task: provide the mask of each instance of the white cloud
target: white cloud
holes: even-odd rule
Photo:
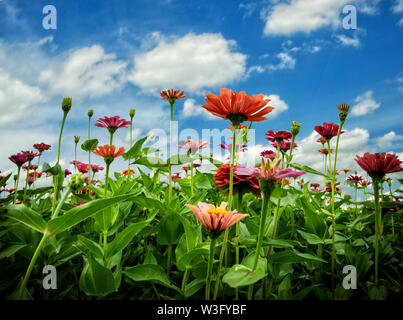
[[[121,87],[125,81],[124,77],[124,73],[127,63],[122,61],[117,61],[115,54],[106,54],[102,46],[97,45],[74,50],[70,52],[66,60],[53,63],[49,68],[41,72],[39,78],[40,82],[47,85],[50,93],[68,95],[76,97],[93,97],[106,95]]]
[[[403,17],[402,17],[397,24],[399,27],[403,27]]]
[[[340,43],[345,46],[352,46],[356,48],[358,48],[360,45],[360,40],[356,35],[352,38],[353,37],[348,37],[342,34],[335,36]]]
[[[395,3],[393,7],[392,6],[392,11],[395,13],[399,13],[403,12],[403,0],[395,0]]]
[[[386,148],[390,147],[392,146],[394,142],[403,140],[403,135],[398,135],[393,131],[391,131],[383,136],[375,139],[379,147]]]
[[[373,92],[374,91],[370,90],[359,96],[354,100],[356,103],[352,108],[351,112],[351,116],[363,116],[371,113],[377,109],[382,105],[373,99]]]
[[[275,94],[272,94],[268,96],[263,97],[266,99],[270,99],[272,101],[269,101],[268,105],[273,107],[275,108],[272,112],[268,114],[268,119],[270,120],[275,118],[282,112],[284,112],[288,110],[288,106],[286,102],[280,99],[280,96]]]
[[[343,16],[341,17],[343,5],[352,4],[356,5],[358,10],[363,13],[372,15],[378,13],[378,6],[379,0],[312,0],[308,1],[304,0],[291,0],[287,2],[277,2],[270,8],[264,8],[262,12],[262,17],[265,22],[264,35],[290,35],[299,32],[309,33],[322,28],[329,27],[335,29],[340,26]]]
[[[276,65],[269,65],[268,68],[272,70],[273,70],[294,69],[296,64],[296,59],[291,56],[287,53],[285,52],[283,52],[276,55],[276,57],[281,61]]]
[[[40,88],[27,85],[21,81],[12,77],[9,73],[1,69],[0,70],[0,124],[5,124],[26,117],[26,112],[28,108],[34,107],[45,100]]]
[[[213,120],[218,118],[210,113],[205,109],[200,106],[202,105],[196,105],[196,101],[193,99],[186,99],[184,103],[183,110],[183,117],[186,118],[203,115],[205,117]]]
[[[255,11],[257,7],[257,3],[255,2],[251,2],[244,4],[245,3],[241,3],[239,6],[239,8],[244,10],[245,11],[243,15],[243,19],[245,19],[251,16]]]
[[[236,47],[236,42],[232,40],[227,40],[220,34],[212,34],[206,33],[198,35],[190,33],[182,37],[172,40],[160,39],[157,46],[152,50],[139,54],[134,57],[134,68],[129,76],[129,81],[146,91],[154,91],[166,88],[180,88],[185,90],[194,92],[202,89],[209,88],[231,83],[239,79],[245,74],[246,55],[233,51]]]

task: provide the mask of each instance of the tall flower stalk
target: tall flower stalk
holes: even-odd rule
[[[92,183],[91,174],[92,167],[91,166],[91,151],[88,151],[88,164],[89,168],[88,177],[88,184],[90,187]],[[91,109],[89,109],[87,113],[88,119],[88,140],[90,140],[90,131],[91,119],[94,113],[95,112]]]
[[[130,150],[132,146],[132,142],[133,124],[133,119],[135,115],[136,110],[134,108],[129,110],[130,122]],[[130,170],[131,162],[131,158],[129,158],[128,161],[128,177],[129,181],[131,177],[131,168]]]
[[[380,185],[379,185],[386,174],[403,171],[402,163],[395,154],[377,153],[373,154],[365,153],[362,157],[356,156],[355,160],[362,169],[366,171],[369,176],[371,177],[373,186],[375,201],[375,245],[374,243],[375,251],[375,283],[377,288],[379,288],[379,243],[382,232],[382,219],[380,203]]]
[[[13,203],[15,204],[17,199],[18,187],[21,169],[22,165],[28,161],[28,159],[26,153],[19,153],[9,157],[9,160],[15,164],[17,165],[17,170],[18,170],[17,174],[15,178],[15,184],[14,199]]]
[[[169,102],[170,106],[170,150],[169,157],[170,161],[172,161],[173,139],[173,123],[174,105],[177,99],[185,98],[184,92],[179,90],[169,89],[171,90],[166,90],[161,92],[160,94],[162,99],[166,100]],[[171,201],[172,199],[172,165],[170,162],[168,166],[169,172],[169,191],[168,200]]]

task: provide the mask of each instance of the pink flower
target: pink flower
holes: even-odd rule
[[[241,175],[248,175],[257,177],[259,179],[272,180],[276,180],[291,177],[295,178],[301,176],[307,172],[301,171],[295,171],[289,168],[281,169],[279,167],[281,159],[275,160],[271,162],[262,158],[261,167],[256,168],[239,166],[235,169],[235,173]]]
[[[285,141],[281,141],[280,144],[280,150],[283,152],[287,152],[291,147],[291,142]],[[278,142],[276,141],[272,143],[272,146],[277,149],[278,145]],[[295,142],[293,148],[297,148],[298,147],[296,143]]]
[[[71,174],[73,173],[71,172],[67,169],[65,169],[65,177],[66,177]]]
[[[110,133],[114,133],[117,129],[122,128],[127,128],[127,126],[131,124],[131,122],[124,119],[120,119],[120,117],[119,116],[107,117],[102,118],[98,119],[96,123],[95,122],[95,126],[100,127],[107,128]]]
[[[274,151],[270,150],[264,150],[264,151],[260,153],[260,156],[266,159],[272,159],[276,158],[276,153]]]
[[[230,211],[226,210],[227,203],[223,202],[217,209],[214,205],[202,202],[198,202],[198,207],[187,203],[186,205],[195,215],[201,224],[209,231],[216,234],[216,235],[220,233],[245,217],[250,215],[248,214],[239,214],[236,210]]]
[[[212,143],[208,142],[202,142],[202,140],[197,141],[199,142],[194,141],[191,139],[186,139],[188,140],[178,142],[183,145],[178,145],[178,147],[183,149],[188,153],[194,154],[199,150],[206,148],[206,147]]]
[[[175,173],[177,174],[172,175],[172,180],[181,179],[181,178],[179,173]]]
[[[72,205],[76,206],[80,206],[85,204],[85,202],[77,202],[79,203],[75,203]]]
[[[91,170],[95,173],[96,173],[100,171],[104,170],[104,167],[98,165],[92,164],[91,165]]]
[[[81,162],[78,162],[77,165],[77,170],[82,173],[84,173],[82,174],[88,173],[89,169],[89,165]]]

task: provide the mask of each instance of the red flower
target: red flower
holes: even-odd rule
[[[373,154],[365,153],[362,158],[357,155],[355,160],[362,169],[368,173],[371,178],[382,179],[386,174],[390,173],[403,171],[403,169],[401,166],[402,163],[395,154],[377,153]]]
[[[291,147],[291,142],[287,141],[281,141],[280,144],[280,150],[283,152],[287,152]],[[276,141],[272,143],[272,146],[277,149],[278,145],[278,142]],[[293,148],[297,148],[298,146],[295,142]]]
[[[128,176],[129,174],[129,170],[127,169],[122,172],[122,176]],[[132,169],[130,169],[130,174],[135,174],[135,171]]]
[[[349,179],[348,177],[347,180],[348,181],[356,185],[364,179],[360,176],[356,176],[350,175]]]
[[[320,185],[319,183],[312,183],[311,182],[310,187],[312,187],[316,190]]]
[[[250,175],[236,174],[235,171],[238,166],[234,166],[233,185],[234,190],[234,194],[241,192],[242,194],[252,192],[255,196],[260,197],[261,194],[258,179],[255,177]],[[224,190],[227,195],[229,191],[230,175],[230,164],[225,164],[216,170],[214,177],[215,184],[219,190]]]
[[[172,180],[174,180],[181,179],[180,175],[181,174],[177,173],[173,175],[172,176]]]
[[[323,149],[319,149],[318,152],[322,153],[320,154],[328,155],[329,153],[329,149],[327,148],[321,148]],[[330,153],[333,153],[333,149],[330,149]]]
[[[347,174],[349,171],[350,173],[350,170],[346,168],[341,170]]]
[[[98,165],[92,164],[91,165],[91,170],[95,173],[96,173],[100,171],[104,170],[104,167]]]
[[[76,166],[78,171],[84,174],[87,173],[88,173],[89,169],[89,165],[81,162],[77,162],[77,165]]]
[[[160,92],[161,98],[167,100],[172,104],[174,104],[177,99],[185,98],[184,91],[183,91],[171,89],[169,90],[167,90]]]
[[[37,150],[38,150],[39,153],[43,153],[41,152],[51,149],[51,145],[46,144],[42,142],[43,143],[38,144],[34,144],[33,147]]]
[[[72,205],[76,206],[80,206],[85,204],[85,202],[77,202],[79,203],[75,203]]]
[[[107,117],[106,116],[103,118],[101,118],[97,120],[97,124],[96,122],[94,126],[107,128],[109,132],[114,133],[117,129],[122,128],[127,128],[127,126],[131,124],[131,122],[124,119],[120,119],[120,117],[119,116]]]
[[[326,139],[321,136],[318,140],[317,138],[317,142],[321,143],[323,145],[327,142]]]
[[[71,172],[67,169],[65,169],[65,177],[66,177],[71,174],[73,173]]]
[[[16,164],[19,167],[21,167],[24,163],[28,161],[27,155],[24,153],[19,153],[14,155],[13,155],[9,157],[9,160]]]
[[[27,161],[31,161],[36,157],[40,155],[37,153],[32,152],[34,151],[23,151],[21,152],[27,156]]]
[[[207,104],[201,106],[214,115],[225,119],[229,119],[232,123],[238,125],[245,121],[259,121],[268,120],[264,116],[273,110],[274,108],[270,106],[266,106],[270,99],[265,99],[263,94],[249,96],[243,91],[239,93],[225,88],[221,88],[219,96],[209,93],[206,94],[205,100]]]
[[[269,130],[265,135],[269,137],[266,139],[272,142],[276,142],[274,141],[280,142],[284,140],[288,140],[292,138],[292,134],[291,132],[283,131],[274,132],[273,130]]]
[[[332,123],[323,123],[323,126],[315,126],[314,130],[320,134],[326,141],[330,141],[333,137],[337,136],[338,131],[339,129],[339,125]],[[341,131],[341,134],[345,132],[343,131]]]

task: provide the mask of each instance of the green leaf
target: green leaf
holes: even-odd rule
[[[282,264],[291,263],[299,263],[309,261],[318,261],[322,262],[327,263],[326,261],[316,256],[310,254],[300,253],[294,250],[286,250],[284,251],[276,252],[270,255],[269,258],[269,262],[272,263]]]
[[[119,209],[118,206],[110,206],[106,208],[97,212],[95,216],[95,220],[97,224],[97,225],[103,232],[107,232],[114,224],[115,223],[119,213]]]
[[[255,283],[268,275],[259,269],[252,272],[252,269],[243,265],[237,264],[232,266],[232,268],[226,273],[222,279],[223,283],[227,284],[233,288],[237,288],[250,285]]]
[[[198,158],[193,156],[189,156],[186,154],[177,154],[175,155],[174,155],[170,158],[167,161],[168,164],[175,165],[180,165],[190,163],[198,159]]]
[[[129,278],[134,281],[148,281],[160,284],[177,291],[181,293],[180,289],[171,283],[165,271],[161,266],[153,264],[145,264],[139,265],[133,267],[127,268],[122,273]]]
[[[185,233],[187,249],[187,251],[189,251],[195,247],[197,245],[199,238],[198,232],[195,227],[191,224],[187,218],[183,216],[179,216],[180,219],[182,223]]]
[[[291,282],[290,275],[287,275],[282,281],[279,285],[278,290],[278,298],[281,300],[291,300],[293,296],[292,293],[291,286]]]
[[[179,214],[168,214],[163,217],[160,222],[159,227],[159,231],[157,235],[157,240],[158,244],[166,245],[173,244],[177,244],[180,238],[184,231],[182,223]]]
[[[18,205],[12,205],[5,208],[4,212],[5,216],[7,216],[12,219],[20,222],[39,232],[44,233],[46,226],[46,222],[40,214],[22,204]]]
[[[56,176],[60,173],[62,172],[61,166],[58,163],[54,165],[56,166],[51,167],[48,163],[44,163],[42,166],[42,172],[47,172],[54,176]]]
[[[156,157],[152,157],[148,156],[149,157],[142,157],[132,162],[132,164],[143,165],[147,167],[148,168],[159,168],[162,170],[163,170],[167,169],[168,165],[160,158]]]
[[[308,201],[307,196],[303,196],[305,197],[301,197],[298,201],[303,209],[305,214],[304,216],[305,220],[305,226],[306,230],[310,231],[310,232],[315,234],[321,238],[323,237],[326,231],[327,227],[323,217],[319,215],[311,203]]]
[[[3,177],[0,181],[0,188],[4,186],[5,186],[5,185],[7,181],[10,177],[12,175],[11,173],[9,174],[8,175]]]
[[[90,253],[94,256],[99,259],[102,259],[104,254],[102,249],[96,242],[81,235],[78,235],[78,241],[77,246],[82,252],[86,254]]]
[[[98,212],[110,206],[123,201],[127,201],[136,196],[132,194],[127,194],[105,199],[94,200],[87,203],[81,206],[76,207],[69,210],[63,215],[56,218],[48,222],[48,231],[52,234],[57,234],[62,232],[70,228],[79,223]]]
[[[87,152],[89,152],[95,150],[97,147],[99,142],[98,139],[91,139],[87,140],[81,144],[81,149]]]
[[[4,251],[0,252],[0,259],[8,258],[10,257],[19,251],[19,250],[28,246],[27,244],[14,244],[5,249]]]
[[[154,153],[159,152],[159,149],[154,148],[150,147],[146,147],[142,149],[142,153],[146,155]]]
[[[209,255],[209,250],[206,248],[197,248],[199,249],[194,249],[186,253],[179,258],[176,264],[177,268],[181,271],[185,271],[186,268],[191,268],[196,265],[204,261],[204,257]]]
[[[202,288],[205,286],[206,280],[204,279],[195,279],[189,283],[185,286],[185,289],[184,294],[186,298],[190,297],[196,293]]]
[[[154,213],[151,217],[144,221],[139,222],[131,224],[122,231],[118,233],[114,240],[108,245],[105,251],[105,258],[107,259],[113,256],[119,252],[125,249],[136,235],[147,226],[148,226],[155,216]]]
[[[321,172],[318,171],[310,167],[305,165],[295,164],[290,164],[290,166],[298,170],[308,172],[306,173],[311,173],[317,175],[323,176],[330,180],[333,177],[330,177]]]
[[[107,268],[103,266],[99,263],[90,255],[86,264],[80,277],[79,284],[80,289],[90,296],[98,296],[103,297],[115,291],[115,284],[114,277],[112,271]]]
[[[126,160],[136,158],[140,156],[141,154],[141,150],[142,146],[147,139],[149,137],[147,136],[140,139],[125,153],[121,156]]]
[[[316,235],[311,233],[307,233],[300,230],[297,230],[298,233],[310,244],[316,245],[317,244],[323,244],[324,242],[323,240]]]

